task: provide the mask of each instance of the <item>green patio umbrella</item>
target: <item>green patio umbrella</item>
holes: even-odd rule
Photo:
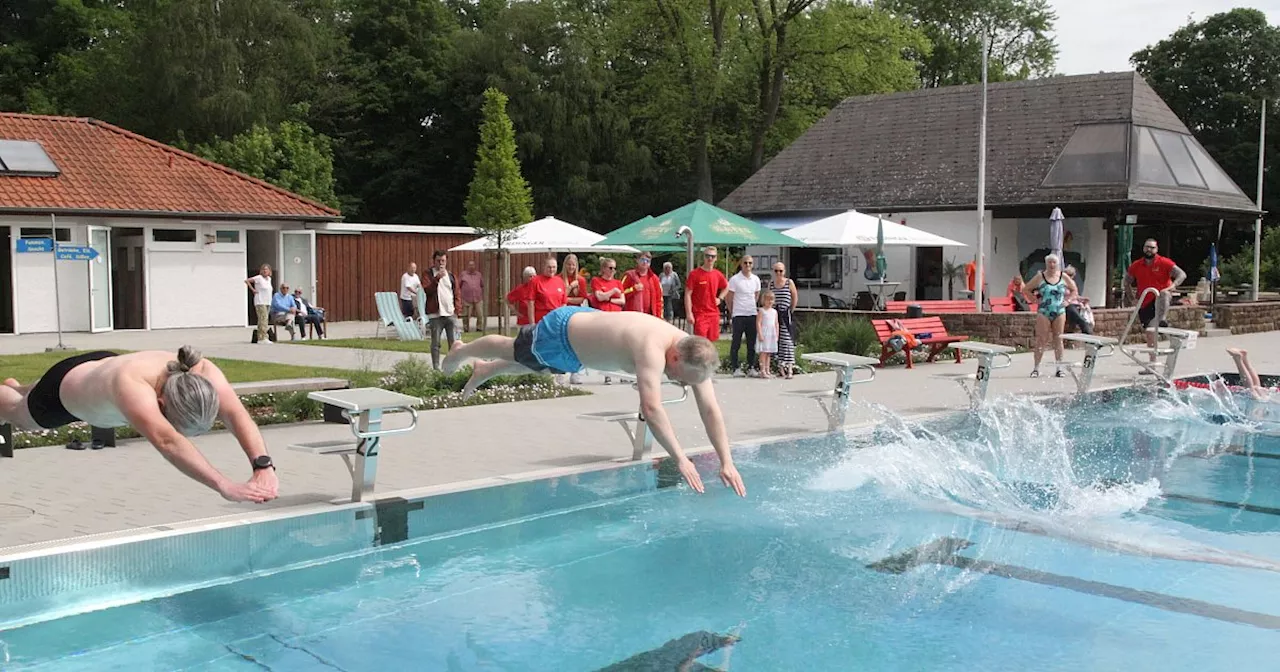
[[[804,243],[745,218],[702,201],[698,200],[656,217],[646,217],[613,231],[597,244],[604,245],[623,244],[643,249],[682,248],[681,240],[676,237],[677,231],[683,226],[689,226],[697,245],[747,246],[754,245],[789,247],[804,247]]]

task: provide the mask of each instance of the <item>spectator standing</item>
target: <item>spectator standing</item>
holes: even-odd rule
[[[517,326],[533,324],[531,311],[528,306],[533,299],[534,285],[533,283],[537,276],[536,268],[528,266],[523,269],[523,282],[511,290],[505,298],[508,303],[517,314]]]
[[[643,252],[636,256],[636,267],[627,271],[622,281],[622,287],[626,301],[624,309],[630,311],[642,312],[661,318],[663,314],[663,296],[661,284],[656,275],[651,269],[651,253]]]
[[[410,262],[407,271],[401,276],[399,296],[402,314],[405,318],[410,319],[415,318],[417,293],[422,289],[422,284],[417,272],[417,266],[415,262]]]
[[[486,312],[483,274],[477,271],[475,261],[468,261],[466,269],[458,276],[461,297],[464,310],[463,317],[463,332],[471,331],[470,327],[472,318],[476,318],[476,330],[483,333],[487,330]]]
[[[431,336],[431,348],[433,367],[439,370],[440,358],[440,334],[443,330],[451,349],[458,343],[457,318],[462,309],[462,301],[456,277],[447,269],[447,254],[441,250],[436,250],[433,255],[433,265],[426,284],[422,287],[425,297],[429,331]]]
[[[272,270],[269,265],[263,264],[259,270],[259,274],[246,279],[245,283],[253,292],[253,303],[257,320],[257,326],[256,339],[258,344],[267,344],[271,342],[268,336],[269,318],[272,301],[271,280]]]
[[[783,377],[788,379],[792,377],[795,365],[795,351],[796,331],[793,311],[798,302],[798,292],[793,280],[786,275],[785,265],[781,262],[777,262],[772,266],[773,276],[769,283],[769,289],[774,296],[779,328],[776,362]]]
[[[1146,289],[1155,288],[1159,295],[1143,297],[1138,313],[1138,320],[1142,325],[1148,346],[1153,349],[1149,356],[1151,364],[1155,362],[1156,333],[1152,329],[1168,325],[1163,322],[1163,317],[1171,303],[1173,289],[1186,279],[1186,273],[1171,260],[1158,254],[1158,243],[1153,239],[1146,239],[1143,246],[1143,257],[1133,262],[1127,270],[1124,279],[1125,293],[1130,286],[1136,287],[1137,295],[1141,296]],[[1143,368],[1140,373],[1150,375],[1151,370]]]
[[[535,324],[541,321],[544,316],[559,307],[566,305],[567,297],[567,288],[564,281],[557,273],[558,263],[555,257],[550,257],[543,263],[543,272],[533,280],[533,289],[528,308],[532,316],[531,323]]]
[[[625,301],[621,283],[616,277],[616,261],[611,258],[600,258],[600,275],[591,279],[590,285],[591,293],[589,300],[590,306],[599,310],[609,312],[622,312]],[[612,383],[611,376],[605,375],[604,384],[608,385]]]
[[[720,338],[720,302],[724,299],[727,289],[727,278],[714,266],[719,252],[713,245],[703,248],[702,266],[691,270],[686,278],[684,300],[686,317],[693,326],[693,334],[706,338],[714,343]]]
[[[589,301],[591,292],[587,278],[579,271],[579,261],[576,254],[570,253],[565,257],[561,277],[567,289],[566,300],[566,305],[573,306],[591,306]],[[586,370],[571,372],[569,379],[570,384],[582,384]]]
[[[751,256],[743,256],[739,262],[739,272],[729,279],[726,301],[731,306],[731,319],[732,337],[730,353],[730,368],[737,377],[740,372],[738,365],[740,343],[745,336],[747,354],[745,375],[756,375],[756,355],[755,348],[757,337],[756,318],[758,310],[758,298],[761,288],[761,281],[752,273],[754,262]]]
[[[663,319],[669,322],[674,318],[674,307],[680,296],[683,286],[680,276],[674,272],[672,262],[665,262],[659,280],[662,292],[663,304]]]

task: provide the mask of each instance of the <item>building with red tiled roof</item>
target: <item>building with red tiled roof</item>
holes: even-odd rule
[[[315,234],[308,227],[342,219],[337,210],[199,157],[96,119],[0,113],[0,233],[7,241],[0,262],[0,333],[55,332],[60,314],[62,331],[247,325],[252,309],[244,280],[265,262],[276,268],[275,278],[315,295]],[[91,246],[97,256],[91,261],[59,260],[55,280],[54,255],[29,240],[50,238],[55,229],[58,245]]]

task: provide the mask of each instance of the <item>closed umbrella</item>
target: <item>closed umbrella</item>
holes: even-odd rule
[[[879,218],[877,232],[877,239],[875,251],[875,259],[876,271],[882,283],[887,276],[887,261],[884,254],[884,220]]]
[[[1063,257],[1063,242],[1064,238],[1063,221],[1064,218],[1061,210],[1055,207],[1052,212],[1050,218],[1050,232],[1049,236],[1050,244],[1050,248],[1053,254],[1057,255],[1061,261]]]

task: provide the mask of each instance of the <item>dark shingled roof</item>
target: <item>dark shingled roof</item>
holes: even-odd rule
[[[978,137],[982,93],[978,84],[848,98],[718,204],[729,210],[745,214],[840,211],[852,208],[874,212],[976,208]],[[1255,204],[1237,189],[1232,192],[1138,184],[1136,180],[1083,186],[1047,187],[1041,183],[1080,124],[1107,122],[1145,126],[1183,134],[1191,133],[1139,74],[1128,72],[1059,77],[988,84],[986,207],[993,208],[1024,206],[1066,207],[1075,204],[1147,204],[1209,210],[1223,214],[1256,213]],[[1129,153],[1131,167],[1136,152]]]

